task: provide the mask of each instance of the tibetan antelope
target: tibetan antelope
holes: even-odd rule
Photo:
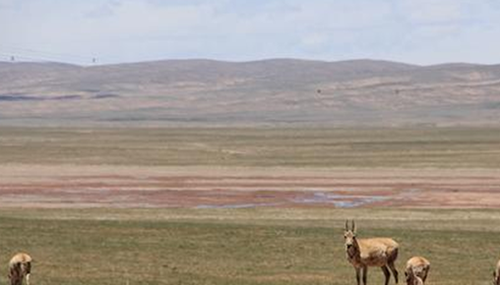
[[[27,285],[29,285],[29,279],[31,271],[31,266],[32,258],[28,254],[22,253],[18,253],[12,257],[9,263],[9,277],[11,285],[22,285],[24,277],[25,278]]]
[[[493,283],[495,285],[500,285],[500,260],[499,260],[496,265],[495,271],[493,273],[494,280]]]
[[[362,269],[363,277],[362,275],[363,284],[366,285],[368,267],[380,267],[384,273],[385,279],[385,285],[388,285],[391,274],[390,273],[391,270],[397,285],[398,281],[398,273],[394,264],[398,256],[398,244],[393,239],[387,238],[379,238],[357,239],[356,234],[356,230],[354,221],[352,221],[351,229],[348,228],[348,221],[346,221],[344,234],[346,254],[348,260],[353,266],[355,268],[357,284],[360,285],[360,274]]]
[[[426,259],[420,256],[416,256],[409,259],[406,264],[405,274],[406,278],[407,285],[419,285],[424,284],[427,278],[430,267],[430,262]]]

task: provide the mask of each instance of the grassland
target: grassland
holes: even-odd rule
[[[190,208],[159,209],[137,208],[83,208],[74,203],[75,209],[44,209],[31,206],[0,207],[0,264],[5,264],[15,251],[28,251],[35,259],[32,281],[34,285],[57,284],[222,284],[355,284],[354,273],[344,256],[342,233],[345,218],[357,219],[360,236],[393,236],[402,246],[397,266],[402,276],[403,263],[412,255],[425,255],[432,263],[429,284],[489,284],[492,269],[500,254],[500,211],[476,209],[465,210],[361,208],[357,209],[301,208],[198,209]],[[254,178],[268,172],[300,177],[302,171],[309,180],[319,167],[324,172],[333,171],[334,188],[359,178],[366,183],[365,175],[369,176],[370,187],[380,188],[382,182],[390,190],[400,183],[405,187],[430,187],[425,178],[433,179],[434,187],[442,187],[445,195],[460,195],[464,184],[471,194],[480,184],[483,192],[475,194],[486,196],[498,190],[495,185],[500,157],[500,131],[494,128],[330,129],[217,128],[209,129],[97,129],[13,128],[1,127],[0,132],[0,168],[3,172],[0,190],[8,197],[45,187],[59,187],[59,191],[92,190],[99,191],[114,184],[98,184],[102,177],[123,174],[125,183],[142,183],[135,188],[154,183],[147,173],[154,170],[158,180],[177,175],[197,175],[196,169],[224,168],[238,169],[230,175],[248,170]],[[382,272],[376,268],[369,271],[369,284],[382,284]],[[224,169],[218,183],[209,175],[202,177],[219,187],[228,181]],[[356,169],[356,176],[343,178],[344,172],[337,169]],[[147,186],[162,188],[174,187],[167,183]],[[0,283],[7,283],[6,273],[0,275]],[[91,180],[92,184],[77,184],[78,180]],[[405,169],[391,176],[391,170]],[[450,187],[457,187],[458,192],[448,191]],[[474,174],[468,178],[461,177],[469,172]],[[416,175],[424,168],[425,174]],[[183,183],[188,189],[193,184]],[[434,191],[430,188],[421,195]]]
[[[193,166],[288,167],[342,167],[365,168],[381,167],[414,168],[432,167],[441,168],[496,168],[500,163],[500,129],[490,128],[442,128],[380,129],[264,128],[232,128],[107,129],[9,128],[3,126],[0,130],[0,164],[20,163],[25,164],[131,165],[136,166]]]
[[[234,210],[153,209],[35,210],[2,209],[0,213],[0,230],[1,264],[5,264],[13,248],[26,250],[34,256],[33,284],[258,284],[354,284],[354,271],[344,257],[342,233],[343,222],[346,217],[357,217],[360,236],[392,236],[401,244],[401,252],[397,266],[401,273],[405,260],[415,254],[425,255],[432,263],[429,284],[487,284],[499,253],[500,211],[439,211],[364,209],[359,210],[309,209],[244,209]],[[369,284],[382,284],[382,274],[377,267],[369,271]],[[2,274],[0,282],[6,284],[6,279]]]

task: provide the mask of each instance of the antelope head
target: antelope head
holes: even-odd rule
[[[493,273],[493,285],[500,285],[500,275],[496,272],[499,270],[495,270]]]
[[[407,285],[419,285],[424,284],[421,278],[417,276],[413,270],[413,267],[409,267],[405,273]]]
[[[345,246],[347,254],[352,257],[356,254],[357,249],[356,230],[354,221],[352,221],[350,230],[349,228],[349,224],[347,220],[346,219],[344,235],[345,245]]]

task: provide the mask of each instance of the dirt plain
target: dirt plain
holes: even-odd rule
[[[362,169],[258,168],[218,167],[147,167],[59,165],[0,165],[0,207],[40,207],[44,208],[95,207],[212,208],[289,207],[331,207],[342,208],[365,207],[458,208],[500,208],[500,170],[492,169],[454,169],[450,170],[436,169]]]
[[[0,127],[0,207],[82,208],[86,207],[147,208],[239,208],[266,207],[323,207],[342,208],[365,207],[463,208],[500,208],[500,130],[495,128],[397,128],[375,129],[286,128],[146,128],[30,128]]]

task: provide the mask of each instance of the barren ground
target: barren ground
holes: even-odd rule
[[[393,207],[403,207],[492,208],[500,208],[500,170],[492,169],[455,169],[451,170],[437,169],[345,169],[202,167],[145,167],[61,165],[56,166],[38,165],[18,165],[0,165],[0,207],[176,207],[199,208],[242,208],[259,206],[266,207],[335,207],[339,208],[388,206]]]
[[[399,128],[377,129],[279,128],[168,128],[160,129],[24,128],[0,127],[0,207],[118,207],[237,208],[266,207],[419,207],[472,208],[498,208],[500,203],[500,130],[493,128]]]

